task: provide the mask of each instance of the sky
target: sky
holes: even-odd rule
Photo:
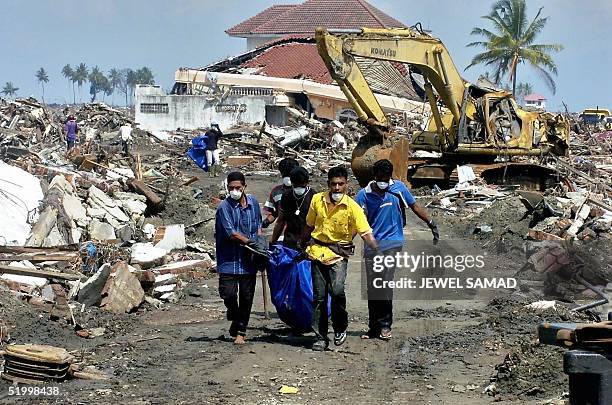
[[[113,67],[135,69],[146,65],[154,71],[156,83],[167,89],[172,87],[175,70],[179,67],[199,67],[246,50],[246,39],[230,37],[223,31],[274,4],[301,3],[293,0],[93,0],[0,0],[2,12],[0,16],[0,88],[9,80],[19,89],[18,96],[33,95],[40,98],[41,90],[34,73],[42,66],[48,71],[50,80],[45,91],[46,102],[62,103],[72,101],[71,85],[61,74],[62,67],[68,63],[74,66],[83,61],[88,67],[97,66],[106,72]],[[547,97],[549,109],[556,112],[563,109],[562,102],[566,103],[572,112],[595,106],[612,108],[612,46],[612,0],[527,0],[528,16],[534,17],[539,7],[544,7],[542,15],[550,17],[538,43],[562,43],[566,49],[555,55],[558,70],[556,95],[552,94],[527,65],[520,65],[517,75],[519,82],[527,81],[533,85],[534,91]],[[489,27],[481,17],[489,12],[492,0],[370,0],[371,4],[407,25],[419,22],[443,41],[465,79],[474,82],[486,69],[482,65],[463,71],[478,50],[465,46],[478,38],[469,35],[474,26]],[[87,99],[89,87],[84,85],[82,91],[83,100]],[[122,100],[121,95],[116,95],[114,101]]]

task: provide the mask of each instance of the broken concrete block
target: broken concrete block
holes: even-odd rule
[[[113,268],[113,270],[109,276],[102,292],[103,296],[100,307],[114,313],[127,313],[138,307],[144,300],[145,294],[136,276],[129,271],[127,263],[123,262],[119,262]]]
[[[168,274],[163,274],[155,276],[155,278],[154,283],[155,287],[163,285],[172,284],[176,284],[176,280],[177,276],[176,275],[171,273],[166,273]]]
[[[586,220],[588,217],[590,213],[591,209],[589,205],[585,204],[584,204],[579,211],[577,215],[577,218],[579,218],[583,220]]]
[[[134,232],[131,226],[127,225],[124,225],[116,230],[116,234],[119,239],[124,242],[132,240],[134,236]]]
[[[157,293],[165,293],[174,291],[177,287],[177,284],[167,284],[165,285],[161,285],[154,288],[154,292]]]
[[[183,249],[186,247],[185,232],[184,224],[177,224],[173,225],[167,225],[167,226],[158,228],[153,241],[155,243],[155,247],[165,249],[167,253],[175,249]]]
[[[103,264],[96,273],[89,278],[86,282],[81,284],[78,292],[77,301],[88,306],[100,305],[102,298],[102,292],[105,286],[111,271],[111,266],[108,264]]]
[[[112,240],[116,239],[114,228],[110,224],[102,222],[94,218],[90,223],[88,227],[88,231],[91,239],[96,240]]]
[[[161,262],[161,260],[167,253],[165,249],[160,248],[156,247],[151,243],[137,243],[132,246],[131,259],[131,264],[139,264],[142,266],[152,265],[157,262]]]
[[[129,221],[129,217],[122,211],[114,200],[101,190],[94,186],[89,188],[88,194],[88,198],[87,202],[91,207],[100,208],[113,217],[118,221],[124,223]]]
[[[42,213],[39,218],[35,225],[33,226],[29,236],[24,246],[35,247],[40,247],[43,245],[44,241],[47,236],[56,225],[57,217],[58,212],[56,208],[51,206],[47,206]]]
[[[208,257],[204,259],[198,259],[179,261],[167,264],[151,269],[154,272],[160,274],[180,274],[189,272],[198,269],[209,269],[214,266],[214,262]]]
[[[88,221],[87,214],[85,207],[83,207],[79,198],[73,195],[67,193],[63,195],[62,204],[64,211],[69,219],[73,221],[76,225],[82,227],[86,226]]]
[[[63,246],[67,244],[67,242],[63,234],[59,230],[56,224],[51,230],[43,242],[42,247],[48,247]]]
[[[160,309],[163,305],[163,303],[159,300],[155,298],[149,296],[145,296],[145,301],[149,304],[158,309]]]

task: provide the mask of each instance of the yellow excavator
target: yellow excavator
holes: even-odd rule
[[[355,111],[360,122],[369,128],[368,134],[361,138],[352,155],[352,170],[362,186],[371,179],[371,168],[374,162],[383,158],[390,159],[394,165],[394,177],[410,181],[414,185],[421,183],[451,184],[456,177],[456,165],[471,164],[476,174],[493,183],[517,184],[527,189],[542,190],[560,182],[555,170],[539,164],[510,162],[511,158],[517,156],[529,156],[568,155],[570,127],[567,117],[546,112],[531,112],[521,109],[511,93],[495,88],[491,85],[474,85],[463,80],[444,44],[418,27],[390,29],[328,30],[322,27],[316,30],[317,49],[332,77],[340,87]],[[408,136],[394,133],[369,84],[357,60],[372,59],[409,67],[410,71],[418,73],[423,77],[423,89],[431,109],[431,117],[426,129],[417,131]],[[438,158],[423,158],[412,156],[413,151],[432,151]]]

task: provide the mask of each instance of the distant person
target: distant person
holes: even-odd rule
[[[220,170],[220,155],[218,146],[218,142],[219,138],[223,136],[223,134],[219,127],[219,124],[215,122],[211,122],[211,128],[204,134],[207,136],[206,153],[206,158],[209,170],[210,177],[215,177],[219,174]]]
[[[280,212],[280,203],[283,193],[287,192],[292,190],[291,185],[292,185],[290,175],[293,170],[299,166],[299,164],[294,158],[284,158],[279,162],[278,167],[282,180],[282,183],[273,187],[266,202],[265,202],[263,207],[264,219],[262,224],[262,228],[266,228],[273,223],[274,223]]]
[[[66,139],[67,150],[71,150],[75,145],[77,139],[77,135],[79,130],[77,123],[73,115],[69,115],[67,121],[64,126],[64,131]]]
[[[119,128],[119,135],[121,140],[122,146],[122,151],[124,156],[129,156],[129,149],[131,145],[132,141],[132,127],[130,122],[127,122]]]
[[[219,277],[219,293],[227,309],[227,318],[231,323],[229,330],[230,336],[234,338],[234,343],[238,345],[244,344],[255,291],[256,281],[257,266],[250,257],[246,245],[253,245],[261,231],[261,215],[258,201],[252,196],[245,193],[246,183],[244,174],[236,171],[228,174],[227,179],[228,197],[219,204],[216,213],[215,231],[217,270]]]
[[[297,243],[306,225],[306,218],[314,192],[309,186],[309,175],[307,170],[302,167],[297,167],[290,173],[291,189],[283,192],[280,202],[278,219],[276,221],[270,243],[276,243],[279,239],[283,234],[283,245],[294,250],[298,248]]]

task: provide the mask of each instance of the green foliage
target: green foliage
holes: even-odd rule
[[[2,93],[6,96],[14,96],[20,88],[15,87],[13,83],[11,82],[6,82],[3,88]]]
[[[493,68],[493,80],[499,84],[504,76],[508,75],[508,80],[512,81],[513,93],[516,93],[517,69],[518,64],[527,64],[532,67],[554,94],[557,88],[551,75],[557,75],[557,67],[550,53],[562,51],[563,46],[559,44],[536,44],[535,41],[546,25],[549,17],[540,17],[543,9],[539,9],[535,17],[529,23],[527,15],[527,8],[525,0],[498,0],[493,5],[490,13],[482,18],[490,22],[493,26],[492,30],[475,27],[470,34],[483,37],[481,41],[475,41],[466,46],[483,48],[484,52],[475,55],[466,70],[478,64],[482,64]]]

